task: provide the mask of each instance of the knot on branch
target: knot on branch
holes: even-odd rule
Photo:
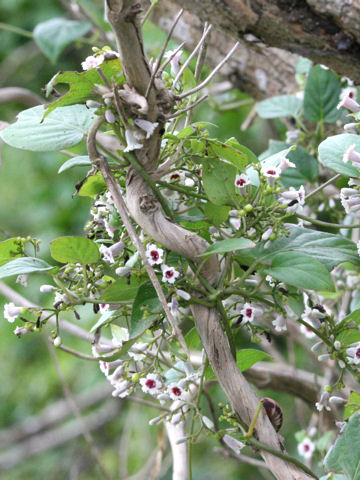
[[[141,196],[140,195],[139,207],[141,211],[142,212],[146,214],[151,214],[156,212],[159,208],[158,202],[155,196],[154,196],[150,194],[146,194]]]
[[[136,16],[143,11],[142,7],[140,3],[138,3],[131,5],[125,12],[124,16],[124,20],[127,22],[133,22]]]

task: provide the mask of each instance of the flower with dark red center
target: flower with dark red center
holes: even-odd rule
[[[148,393],[152,395],[157,395],[162,387],[163,386],[162,382],[157,374],[153,374],[149,373],[146,377],[140,379],[140,384],[144,393]]]
[[[174,284],[176,279],[180,274],[179,273],[174,267],[170,267],[164,264],[161,267],[163,276],[162,279],[163,282],[167,282],[171,284]]]
[[[315,445],[314,444],[310,439],[306,437],[297,447],[299,455],[303,456],[306,459],[310,459],[312,456],[315,449]]]
[[[245,303],[240,313],[243,317],[242,322],[244,324],[249,322],[251,323],[254,321],[255,317],[260,315],[263,313],[262,309],[254,305],[249,303]]]
[[[279,167],[268,167],[264,166],[261,170],[261,172],[267,179],[268,184],[271,186],[273,186],[274,185],[276,180],[280,177],[281,171]]]
[[[185,400],[185,391],[179,383],[173,383],[168,386],[168,393],[171,399],[174,400]]]
[[[250,180],[248,176],[244,174],[240,174],[242,175],[236,175],[235,182],[235,186],[239,188],[239,192],[241,195],[245,195],[246,191],[246,187],[250,184]]]
[[[158,247],[154,244],[148,244],[146,250],[146,255],[151,265],[161,264],[163,260],[163,255],[164,251],[160,248]]]

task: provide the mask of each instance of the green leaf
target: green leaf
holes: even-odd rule
[[[324,463],[327,469],[344,472],[348,479],[355,480],[360,480],[360,426],[359,422],[360,418],[360,413],[355,413],[349,420],[342,432],[337,439],[335,443],[331,448],[324,459]]]
[[[42,122],[45,111],[44,106],[37,106],[20,112],[15,123],[6,128],[0,132],[0,138],[9,145],[16,148],[33,151],[56,151],[73,147],[83,140],[95,118],[94,109],[89,109],[82,105],[72,105],[74,106],[60,108],[53,112]]]
[[[0,242],[0,266],[12,260],[13,259],[22,255],[22,248],[16,238],[13,238]]]
[[[213,225],[219,225],[227,220],[229,215],[230,207],[225,206],[221,206],[213,204],[209,202],[204,205],[204,211],[206,216],[210,221]]]
[[[209,156],[215,156],[225,160],[234,165],[238,170],[242,171],[251,163],[258,161],[257,157],[246,147],[240,144],[234,137],[224,143],[217,140],[209,139],[207,140],[207,144]]]
[[[89,157],[90,156],[87,155],[83,156],[78,156],[71,158],[62,164],[58,171],[59,174],[65,171],[75,167],[78,166],[91,166],[91,162]]]
[[[85,181],[78,192],[78,196],[88,196],[94,199],[98,195],[103,193],[106,189],[106,183],[100,171],[97,174],[87,177]]]
[[[99,320],[94,324],[90,330],[90,333],[92,333],[99,329],[101,327],[106,326],[114,319],[112,318],[116,312],[116,310],[107,310],[101,316]]]
[[[100,255],[98,245],[88,238],[80,237],[65,236],[56,239],[50,243],[51,255],[56,261],[63,263],[79,263],[83,265],[95,263],[100,259]]]
[[[348,419],[349,418],[356,412],[360,409],[360,394],[356,392],[352,391],[348,399],[344,412],[344,420]]]
[[[329,270],[341,263],[348,261],[355,265],[360,265],[360,260],[355,243],[341,236],[294,226],[289,226],[290,234],[274,241],[264,249],[266,242],[260,242],[252,249],[246,250],[242,250],[239,255],[242,263],[246,265],[252,264],[255,260],[262,264],[270,266],[274,256],[280,253],[293,251],[310,256],[324,265]]]
[[[285,172],[281,174],[280,179],[282,184],[287,188],[291,186],[298,188],[302,185],[304,185],[307,181],[311,182],[315,181],[318,175],[318,164],[316,159],[301,147],[296,147],[296,149],[288,153],[287,158],[296,165],[296,168],[289,167]]]
[[[331,441],[333,436],[334,436],[334,432],[332,430],[330,431],[329,431],[324,434],[315,442],[317,450],[322,451],[326,451]]]
[[[198,256],[208,256],[214,254],[231,252],[242,249],[246,249],[251,248],[255,246],[254,242],[248,239],[244,238],[234,238],[230,239],[226,239],[215,243],[209,246],[205,252]]]
[[[327,123],[335,123],[342,113],[336,108],[338,103],[341,90],[341,85],[336,75],[330,70],[326,70],[318,65],[310,69],[306,84],[304,98],[304,114],[307,120],[315,122],[319,121],[323,121]]]
[[[161,303],[151,282],[144,282],[139,288],[133,304],[131,321],[130,338],[136,337],[145,331],[152,324],[156,317],[156,315],[145,316],[145,309],[151,312],[159,312],[161,309]]]
[[[253,365],[258,362],[266,359],[271,360],[271,356],[264,352],[259,350],[251,349],[243,349],[238,351],[236,355],[236,362],[241,372],[245,371]]]
[[[129,285],[126,278],[121,278],[117,280],[104,290],[99,300],[104,303],[111,302],[125,302],[132,301],[136,296],[137,292],[139,288],[139,282],[136,278],[132,279]]]
[[[356,328],[347,328],[339,333],[336,338],[341,343],[343,347],[347,347],[353,344],[354,343],[360,342],[360,333],[358,329]]]
[[[275,255],[272,260],[270,269],[266,269],[266,273],[280,281],[296,287],[313,290],[334,291],[334,286],[332,282],[330,274],[323,264],[308,255],[302,254],[298,252],[283,252]]]
[[[301,74],[307,74],[309,71],[312,65],[312,61],[310,59],[303,57],[299,56],[298,59],[296,67],[296,73]]]
[[[51,61],[53,63],[55,63],[62,51],[74,41],[83,36],[91,29],[91,24],[87,22],[74,21],[59,17],[48,20],[37,25],[33,32],[34,40],[38,46]]]
[[[218,159],[208,159],[203,166],[202,172],[203,184],[206,195],[213,204],[218,205],[225,205],[227,204],[232,205],[235,198],[236,198],[235,187],[236,168],[233,166],[225,162]]]
[[[117,325],[113,324],[110,325],[112,335],[117,341],[120,345],[121,344],[129,339],[129,332],[127,328],[121,327]]]
[[[182,139],[195,134],[201,130],[208,126],[212,126],[215,127],[217,126],[209,122],[201,121],[203,122],[195,122],[181,130],[176,136],[177,139]]]
[[[276,96],[262,101],[257,104],[257,111],[260,117],[268,119],[272,118],[285,117],[292,117],[297,118],[299,115],[301,109],[302,101],[294,95],[282,95],[280,96]]]
[[[197,84],[196,80],[192,71],[188,68],[186,68],[183,73],[182,77],[183,83],[183,87],[185,91],[188,91],[194,88]]]
[[[355,144],[355,149],[360,152],[360,136],[353,134],[341,134],[329,137],[321,143],[318,148],[320,162],[325,166],[343,175],[358,178],[360,178],[360,170],[352,166],[350,160],[347,164],[343,162],[343,157],[347,149],[353,144]]]
[[[14,275],[26,274],[36,272],[46,271],[54,269],[55,267],[50,265],[43,260],[37,258],[31,257],[21,257],[8,262],[4,265],[0,267],[0,278],[8,277]]]
[[[104,81],[96,69],[91,69],[82,73],[74,72],[60,72],[53,77],[47,86],[47,91],[51,91],[54,86],[61,84],[68,84],[69,88],[68,92],[54,102],[47,106],[46,109],[45,117],[57,108],[82,103],[89,99],[96,99],[97,95],[93,91],[95,87],[95,84],[105,85]],[[118,83],[123,82],[124,77],[119,75],[121,71],[121,63],[119,59],[115,59],[111,60],[105,60],[101,65],[101,69],[111,84],[112,80],[114,80]]]

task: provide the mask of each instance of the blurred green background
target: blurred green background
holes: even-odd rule
[[[65,397],[57,370],[59,367],[74,396],[89,391],[98,385],[105,390],[108,386],[96,363],[77,359],[62,352],[56,352],[59,365],[54,363],[47,346],[46,335],[31,335],[18,339],[13,333],[13,326],[3,319],[0,323],[0,344],[2,364],[0,400],[0,475],[2,480],[43,479],[69,479],[94,480],[101,477],[90,454],[88,445],[80,436],[37,455],[33,454],[30,446],[16,442],[9,445],[10,433],[4,429],[39,415],[46,407]],[[85,171],[80,168],[69,170],[58,176],[57,171],[66,156],[52,153],[38,154],[19,150],[3,145],[0,179],[0,240],[12,237],[32,235],[42,240],[41,255],[47,259],[50,240],[63,235],[80,235],[87,220],[90,200],[74,196],[75,184],[84,177]],[[113,411],[113,418],[94,432],[95,442],[101,452],[102,460],[113,478],[131,478],[144,464],[157,445],[157,427],[148,427],[148,420],[157,415],[157,411],[132,402],[113,399],[109,393],[106,400],[86,409],[85,416],[95,411],[95,417],[100,417],[99,406],[105,416]],[[17,86],[27,88],[38,94],[58,70],[81,70],[80,62],[92,52],[89,42],[78,42],[64,51],[56,65],[51,64],[30,38],[9,31],[3,25],[0,29],[1,46],[0,57],[0,87]],[[210,133],[224,139],[233,136],[257,153],[264,151],[273,129],[263,121],[256,119],[245,133],[240,128],[253,106],[251,101],[244,106],[226,111],[219,109],[227,102],[247,99],[246,95],[232,90],[197,109],[195,120],[205,120],[219,125]],[[219,445],[210,437],[194,447],[193,477],[198,480],[212,478],[230,480],[242,478],[250,480],[273,478],[267,471],[262,472],[231,459],[212,454],[212,449]],[[65,14],[60,2],[55,0],[14,0],[0,2],[0,22],[32,32],[37,23]],[[288,438],[287,447],[293,453],[297,446],[292,433],[301,428],[293,414],[294,402],[292,398],[272,392],[263,391],[260,395],[269,395],[279,400],[285,411],[285,423],[283,435]],[[20,286],[14,280],[6,281],[9,285],[34,302],[40,302],[39,284],[46,283],[46,277],[38,275],[31,278],[27,288]],[[149,55],[154,56],[159,53],[165,34],[147,22],[145,33]],[[0,105],[0,120],[11,122],[24,106],[12,103]],[[80,323],[83,328],[89,328],[96,318],[89,309],[82,309]],[[66,428],[61,429],[61,422],[50,434],[49,439],[66,437]],[[89,354],[88,346],[69,338],[71,346]],[[95,7],[101,12],[103,1],[87,0],[78,3]],[[164,462],[168,467],[162,478],[171,479],[171,468],[167,451]],[[215,403],[225,400],[218,388],[213,388],[212,393]],[[95,46],[103,46],[94,34],[89,37]],[[46,437],[38,437],[38,444],[47,444]],[[84,153],[84,145],[77,147],[77,152]],[[66,426],[75,419],[69,414]],[[1,298],[0,309],[8,300]],[[4,465],[15,465],[7,470]],[[303,359],[304,366],[310,360]]]

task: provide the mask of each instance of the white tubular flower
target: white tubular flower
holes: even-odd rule
[[[163,260],[163,256],[164,252],[163,249],[162,249],[158,247],[154,244],[148,244],[146,248],[146,255],[149,261],[150,265],[162,264]]]
[[[249,184],[250,186],[250,181],[249,177],[245,174],[240,174],[242,175],[236,175],[235,182],[235,186],[239,188],[239,192],[241,195],[245,195],[246,193],[246,188]]]
[[[360,239],[357,243],[357,249],[359,256],[360,254]]]
[[[298,191],[294,187],[290,187],[288,191],[282,192],[280,197],[279,202],[288,206],[287,211],[294,213],[297,209],[305,204],[305,190],[303,185],[301,185]]]
[[[158,125],[159,125],[158,122],[154,122],[154,123],[144,119],[134,119],[134,124],[142,130],[146,132],[146,139],[149,139],[155,130]]]
[[[170,303],[168,303],[168,306],[172,315],[173,315],[175,321],[178,323],[180,322],[181,318],[179,310],[179,304],[177,298],[174,296],[173,296]]]
[[[239,230],[241,226],[241,218],[237,217],[231,217],[229,220],[230,224],[232,225],[235,230]]]
[[[15,306],[13,302],[11,302],[4,305],[4,317],[9,323],[13,323],[18,317],[21,313],[23,307],[19,307]]]
[[[115,257],[121,253],[124,250],[125,246],[124,242],[120,241],[110,247],[106,247],[106,246],[102,244],[99,249],[99,250],[102,255],[104,261],[108,264],[114,264],[115,262]]]
[[[191,178],[187,177],[185,177],[184,184],[185,186],[192,187],[195,185],[195,181]]]
[[[286,131],[286,143],[296,143],[299,138],[300,130],[296,129],[294,130],[290,130]]]
[[[360,364],[360,342],[358,342],[349,347],[346,351],[349,362],[355,365],[356,365]]]
[[[16,328],[14,330],[14,334],[18,336],[20,338],[21,336],[33,333],[33,330],[31,329],[27,329],[23,327],[16,326]]]
[[[125,132],[125,136],[127,145],[125,149],[124,148],[124,152],[127,152],[132,151],[137,149],[141,149],[143,146],[142,144],[138,143],[136,139],[131,131],[127,129]]]
[[[249,303],[245,303],[240,313],[243,316],[242,323],[243,324],[250,322],[251,324],[255,319],[256,317],[261,315],[263,313],[262,309],[256,306]]]
[[[244,443],[239,441],[233,437],[229,435],[225,434],[222,439],[225,444],[232,450],[237,454],[239,454],[241,450],[241,449],[245,447],[245,445]]]
[[[186,392],[180,384],[181,383],[171,383],[168,387],[167,392],[171,399],[174,400],[186,400]]]
[[[333,405],[340,406],[344,405],[346,402],[347,401],[343,398],[338,396],[331,396],[329,399],[329,403]]]
[[[351,97],[351,93],[347,94],[349,95],[344,96],[344,97],[339,103],[337,106],[337,109],[339,109],[342,107],[343,107],[354,112],[359,112],[360,110],[360,105],[352,98]]]
[[[312,456],[315,449],[315,445],[309,438],[305,438],[297,447],[299,455],[300,455],[306,459],[311,459]]]
[[[287,331],[287,327],[285,317],[284,319],[283,315],[279,315],[276,319],[272,321],[273,326],[274,326],[276,331],[278,332]]]
[[[215,426],[211,419],[210,419],[206,416],[202,416],[202,421],[206,428],[207,428],[212,431],[216,430],[215,429]]]
[[[281,171],[279,167],[264,167],[261,169],[261,173],[267,178],[268,185],[272,186],[274,185],[276,180],[280,177]]]
[[[127,267],[120,267],[115,270],[116,276],[117,274],[120,278],[121,277],[128,275],[131,271],[131,268]]]
[[[315,403],[316,408],[320,413],[324,408],[328,411],[332,410],[331,409],[328,404],[330,396],[329,392],[325,391],[321,394],[320,401]]]
[[[176,294],[183,299],[187,301],[190,300],[191,296],[190,294],[182,290],[178,289],[177,291],[176,289]]]
[[[176,279],[180,274],[174,267],[170,267],[164,264],[162,266],[161,264],[162,275],[163,273],[162,280],[164,282],[168,282],[166,283],[174,284],[176,280]]]
[[[40,290],[41,293],[48,293],[52,292],[55,288],[54,286],[45,284],[43,285],[41,285],[39,290]]]
[[[149,373],[151,374],[146,375],[146,377],[140,379],[140,384],[144,393],[147,393],[151,395],[156,396],[160,391],[163,385],[158,375],[157,374],[153,374]]]
[[[168,58],[173,57],[170,61],[171,69],[174,75],[175,76],[176,76],[180,69],[180,58],[183,52],[184,51],[180,50],[176,53],[174,52],[177,50],[170,50],[165,53],[164,58]]]
[[[105,120],[110,124],[111,124],[115,123],[116,119],[114,114],[111,109],[107,109],[105,112],[104,117],[105,115]]]
[[[346,214],[353,214],[358,215],[360,210],[360,196],[358,190],[349,188],[342,188],[340,192],[340,198],[342,205],[345,210]]]
[[[261,239],[264,241],[270,240],[269,239],[273,232],[273,230],[270,226],[262,235]]]
[[[83,70],[87,71],[91,69],[95,68],[101,64],[104,60],[104,56],[102,55],[98,55],[96,56],[88,56],[81,64]]]
[[[282,174],[285,170],[286,170],[291,167],[292,168],[296,168],[296,165],[287,158],[284,156],[282,156],[280,162],[279,167]]]
[[[356,152],[355,149],[356,145],[354,144],[352,144],[346,151],[344,155],[343,156],[343,162],[346,163],[350,160],[352,163],[352,165],[358,168],[359,168],[360,164],[360,153]]]

